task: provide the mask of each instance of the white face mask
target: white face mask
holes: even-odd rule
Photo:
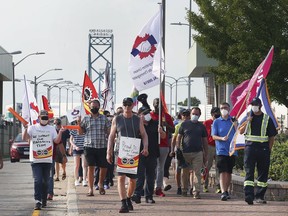
[[[229,112],[225,109],[221,109],[221,115],[223,116],[227,116]]]
[[[148,122],[151,120],[151,116],[149,112],[148,115],[147,113],[144,117],[144,120]]]
[[[259,111],[259,106],[252,106],[252,108],[251,108],[254,113],[260,112]]]
[[[191,121],[194,122],[198,121],[199,117],[200,116],[195,115],[191,115]]]
[[[47,125],[48,124],[48,120],[40,120],[41,125]]]

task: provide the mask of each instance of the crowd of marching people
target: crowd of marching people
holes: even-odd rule
[[[61,119],[56,118],[53,122],[54,126],[49,125],[48,113],[44,110],[40,111],[38,124],[24,127],[23,138],[35,144],[43,140],[48,143],[47,149],[54,149],[51,153],[52,159],[45,161],[43,157],[31,159],[34,153],[30,157],[34,180],[35,211],[47,206],[47,200],[53,200],[53,194],[54,182],[65,180],[66,174],[67,153],[74,157],[74,172],[75,188],[81,185],[87,188],[87,197],[93,197],[96,190],[101,195],[105,195],[107,190],[114,185],[114,177],[117,176],[117,187],[121,204],[119,213],[126,213],[134,209],[133,203],[139,204],[143,196],[146,203],[155,204],[154,196],[165,197],[165,191],[171,190],[171,185],[167,183],[171,163],[177,188],[177,195],[186,197],[189,193],[194,199],[201,199],[201,191],[205,193],[209,191],[208,177],[212,167],[215,163],[215,174],[216,192],[222,202],[231,199],[229,189],[231,178],[237,152],[229,156],[229,146],[238,127],[238,122],[229,115],[230,105],[225,102],[211,109],[211,118],[203,122],[198,121],[201,114],[201,108],[182,109],[174,120],[168,113],[159,98],[154,98],[152,109],[147,102],[147,94],[140,94],[137,99],[143,105],[135,112],[134,101],[129,97],[123,99],[122,106],[117,108],[113,116],[107,111],[101,111],[101,105],[98,99],[89,101],[90,114],[76,120],[72,124],[78,127],[74,130],[63,129]],[[242,129],[241,133],[246,133],[249,146],[245,155],[245,169],[247,173],[244,186],[245,194],[245,200],[249,205],[253,204],[254,199],[259,203],[266,203],[264,197],[267,186],[267,164],[262,166],[257,163],[259,175],[256,194],[254,196],[254,171],[256,162],[252,156],[254,148],[261,149],[268,159],[270,155],[265,151],[266,143],[271,150],[276,132],[271,125],[270,118],[261,112],[261,101],[257,98],[250,103],[252,107],[259,107],[252,110],[252,114],[245,122],[249,132]],[[121,152],[135,147],[139,142],[138,156],[125,162],[122,157]],[[130,170],[136,166],[136,172]],[[253,121],[257,116],[257,123]],[[35,148],[29,151],[34,152]]]

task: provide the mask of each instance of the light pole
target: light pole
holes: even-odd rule
[[[49,103],[50,101],[50,92],[52,88],[57,87],[58,84],[68,84],[68,83],[72,84],[72,82],[70,81],[59,81],[61,82],[54,83],[50,85],[46,84],[43,85],[46,87],[47,87],[47,96]]]
[[[35,52],[37,53],[32,53],[27,55],[21,59],[21,60],[16,63],[12,62],[12,86],[13,102],[13,108],[15,111],[15,105],[16,101],[15,96],[15,67],[19,64],[24,60],[30,56],[35,55],[41,55],[46,53],[43,52]],[[16,119],[17,118],[13,117],[13,134],[14,138],[16,134]]]
[[[177,23],[170,23],[170,25],[178,25],[183,26],[181,25],[189,26],[189,34],[188,47],[190,50],[191,46],[191,28],[192,30],[191,22],[188,23],[190,24],[184,23],[179,22]],[[187,104],[189,110],[191,106],[191,78],[189,73],[188,80],[188,99]],[[192,0],[190,0],[189,5],[189,10],[191,14],[192,8]]]
[[[38,77],[34,76],[34,95],[36,99],[37,102],[37,86],[41,81],[37,83],[37,79],[41,78],[42,76],[51,71],[58,71],[63,69],[57,68],[53,69],[50,69],[46,71],[40,75]],[[45,81],[47,81],[46,79]],[[63,78],[62,79],[63,81]]]
[[[67,90],[66,107],[67,105],[68,107],[68,89],[66,87],[71,85],[69,84],[74,84],[70,81],[67,81],[67,85],[59,86],[60,85],[54,87],[60,88],[59,89],[59,119],[61,115],[61,90],[62,88],[66,88]],[[67,107],[66,108],[67,110]]]
[[[23,53],[20,51],[15,51],[13,52],[8,52],[0,53],[0,55],[15,55]],[[0,100],[0,113],[3,113],[3,108],[2,110],[3,104],[3,100]],[[3,97],[3,84],[2,84],[3,82],[1,81],[1,90],[0,88],[1,95],[0,95],[2,99]],[[13,79],[13,71],[12,72],[12,81]],[[11,69],[13,70],[13,68]],[[14,134],[13,135],[14,137]]]
[[[167,81],[165,81],[165,85],[169,87],[170,89],[170,109],[169,107],[170,110],[169,112],[171,115],[172,111],[172,89],[175,85],[174,86],[175,82],[173,83],[171,83]]]
[[[186,76],[180,77],[177,79],[171,76],[166,75],[167,78],[170,78],[174,80],[176,89],[175,92],[175,115],[176,117],[177,113],[178,97],[177,99],[178,91],[178,81],[182,79],[184,79],[188,85],[188,97],[190,96],[189,91],[189,89],[190,91],[189,86],[191,82],[191,79],[189,82],[189,78],[188,81],[185,79],[190,77],[184,77]],[[190,109],[189,106],[188,109]],[[187,101],[188,102],[188,98]],[[186,104],[188,105],[188,103]]]
[[[48,84],[44,82],[51,81],[60,81],[64,79],[62,78],[56,78],[54,79],[48,79],[39,81],[36,85],[38,86],[38,84],[42,83],[46,85],[48,85]],[[35,96],[36,101],[39,101],[37,100],[38,92],[37,88],[36,91],[37,95],[36,93]],[[35,80],[30,82],[32,83],[30,84],[34,84],[35,86]]]
[[[59,118],[61,115],[61,88],[64,86],[59,86],[59,84],[72,84],[72,82],[70,81],[62,81],[55,83],[51,85],[44,84],[46,85],[43,85],[47,87],[47,93],[48,101],[51,102],[50,99],[50,93],[51,89],[55,87],[59,88]]]

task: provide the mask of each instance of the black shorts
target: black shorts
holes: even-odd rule
[[[219,173],[226,172],[231,174],[234,166],[235,166],[235,157],[234,155],[230,156],[221,155],[217,155],[216,162],[217,160],[217,167],[219,171]]]
[[[107,148],[102,148],[98,149],[94,148],[84,147],[84,153],[88,166],[96,166],[104,168],[106,168],[108,167],[108,163],[106,159],[106,156]]]
[[[124,175],[129,178],[132,179],[137,179],[138,175],[137,177],[137,174],[132,174],[120,172],[117,172],[118,177],[119,176],[123,176]]]

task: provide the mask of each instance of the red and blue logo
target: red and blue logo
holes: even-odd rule
[[[140,58],[141,59],[145,58],[150,56],[153,57],[155,52],[157,48],[156,47],[157,42],[153,35],[145,34],[145,36],[143,37],[137,36],[137,37],[133,46],[131,54],[135,57],[138,55]]]

